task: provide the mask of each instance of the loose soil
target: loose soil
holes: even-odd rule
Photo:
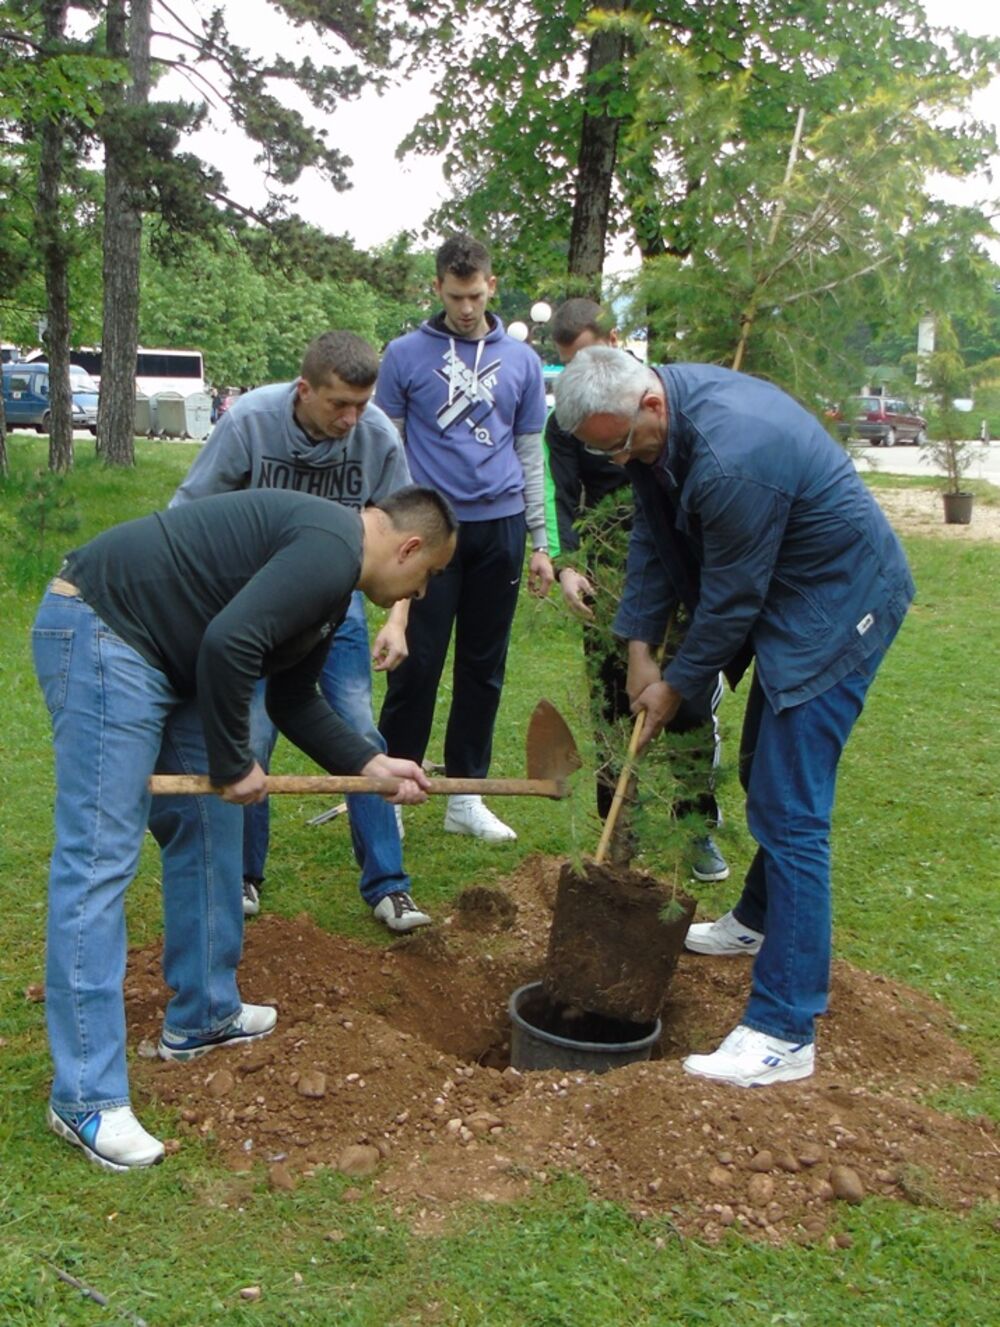
[[[158,946],[132,952],[126,986],[130,1036],[142,1041],[133,1070],[134,1096],[163,1102],[177,1110],[176,1148],[195,1135],[210,1139],[231,1170],[266,1175],[273,1186],[295,1187],[324,1166],[372,1176],[372,1184],[419,1231],[439,1230],[456,1202],[510,1202],[563,1172],[581,1176],[595,1194],[624,1203],[638,1216],[666,1215],[679,1231],[715,1242],[731,1226],[769,1242],[821,1239],[836,1203],[871,1195],[956,1209],[1000,1196],[1000,1131],[991,1120],[953,1118],[922,1103],[936,1089],[976,1080],[975,1060],[955,1039],[944,1007],[897,982],[836,962],[830,1014],[821,1023],[817,1075],[804,1082],[747,1092],[688,1077],[679,1066],[682,1054],[713,1048],[738,1020],[747,989],[748,963],[683,954],[671,985],[656,1059],[597,1076],[574,1072],[520,1073],[508,1067],[507,999],[513,988],[541,977],[561,861],[531,857],[497,889],[459,897],[450,917],[384,949],[322,932],[305,914],[291,920],[264,914],[248,926],[240,984],[246,1000],[279,1006],[279,1027],[269,1038],[181,1065],[148,1058],[166,1002]]]
[[[694,900],[671,885],[622,865],[586,864],[578,871],[568,862],[561,868],[543,976],[544,992],[554,1003],[633,1024],[653,1024],[658,1018],[696,905]]]

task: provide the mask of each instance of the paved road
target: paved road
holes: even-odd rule
[[[898,445],[893,448],[873,447],[856,449],[855,454],[855,464],[862,473],[874,470],[886,473],[927,476],[943,473],[931,464],[923,448],[910,445]],[[977,442],[973,444],[974,459],[966,472],[969,479],[982,479],[1000,485],[1000,442],[981,444]]]

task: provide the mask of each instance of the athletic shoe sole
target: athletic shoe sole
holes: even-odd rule
[[[704,872],[692,867],[691,872],[692,876],[700,882],[705,883],[719,882],[724,881],[730,877],[730,869],[727,865],[723,870],[712,872]]]
[[[48,1110],[48,1124],[51,1130],[74,1146],[78,1147],[90,1161],[105,1170],[116,1173],[122,1173],[159,1164],[164,1160],[164,1152],[150,1160],[128,1164],[112,1161],[89,1147],[70,1125],[50,1106]]]
[[[712,1081],[745,1088],[770,1086],[779,1083],[796,1081],[812,1076],[815,1065],[787,1066],[764,1071],[746,1078],[728,1074],[722,1071],[715,1073],[702,1068],[691,1067],[687,1059],[682,1062],[683,1070],[693,1076],[701,1077]]]
[[[400,922],[394,921],[384,921],[379,918],[375,918],[378,923],[394,934],[406,934],[419,928],[433,924],[433,919],[425,914],[419,920],[407,920]]]
[[[496,844],[517,842],[517,836],[515,832],[505,835],[498,835],[487,832],[480,833],[473,829],[462,825],[449,824],[446,820],[443,825],[444,832],[472,837],[483,843]]]
[[[184,1063],[198,1058],[218,1048],[248,1043],[270,1035],[275,1029],[276,1025],[264,1031],[253,1033],[234,1033],[209,1042],[192,1047],[173,1047],[161,1039],[157,1048],[158,1054],[162,1059]]]
[[[750,941],[747,945],[733,948],[727,947],[723,948],[711,942],[704,942],[696,937],[691,939],[690,934],[685,938],[684,945],[685,949],[691,952],[709,956],[722,957],[754,956],[760,951],[762,941]]]

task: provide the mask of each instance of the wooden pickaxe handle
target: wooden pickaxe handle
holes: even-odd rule
[[[452,795],[473,794],[497,796],[539,796],[559,799],[568,796],[568,786],[565,780],[548,779],[450,778],[433,778],[427,791],[431,795]],[[365,793],[394,794],[400,785],[398,779],[357,776],[322,776],[269,775],[266,781],[268,794],[306,794]],[[212,794],[221,791],[206,775],[154,775],[148,781],[152,794]]]

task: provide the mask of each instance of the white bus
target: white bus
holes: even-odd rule
[[[135,374],[137,391],[147,396],[163,391],[175,391],[184,396],[205,390],[202,352],[195,350],[138,347]],[[102,355],[100,348],[82,347],[71,350],[71,361],[87,371],[93,379],[100,383]],[[44,351],[38,350],[28,355],[28,362],[45,358]]]

